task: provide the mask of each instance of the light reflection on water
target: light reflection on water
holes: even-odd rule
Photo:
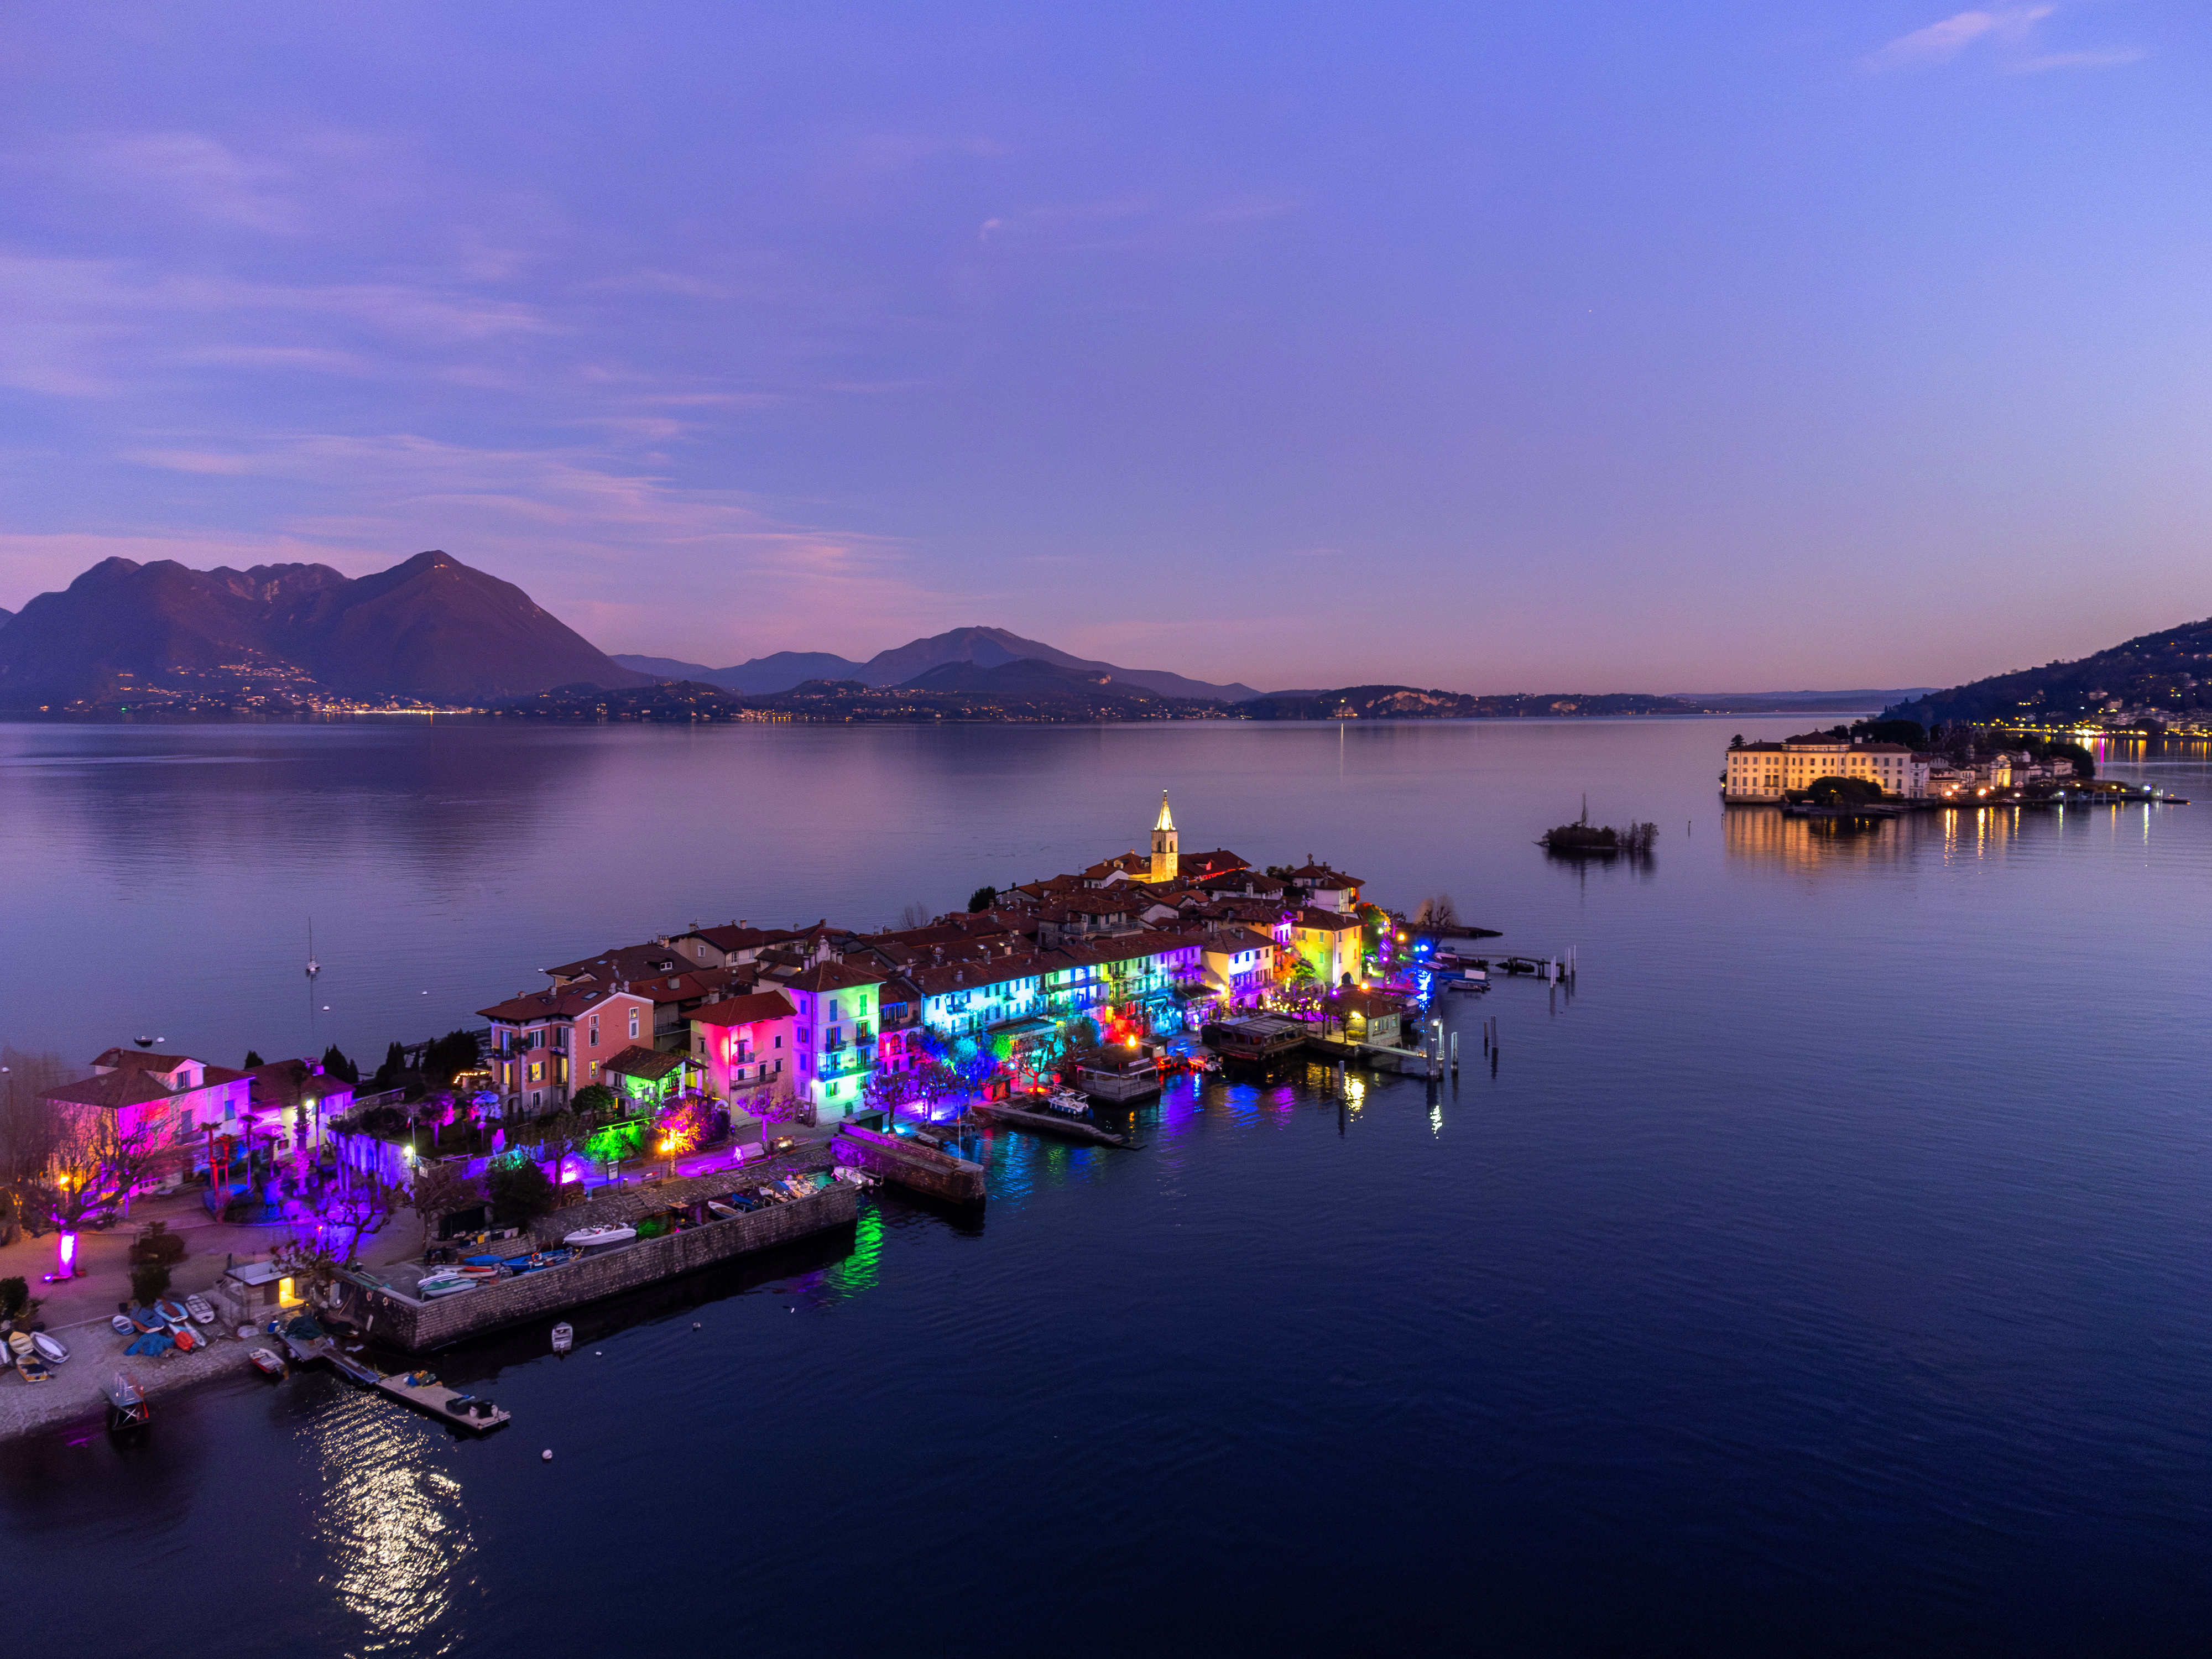
[[[454,1618],[474,1553],[460,1478],[433,1453],[434,1429],[368,1393],[343,1394],[309,1430],[322,1481],[319,1499],[308,1510],[330,1563],[330,1589],[338,1605],[360,1620],[363,1653],[416,1651],[416,1639],[437,1631],[440,1648],[463,1633]]]
[[[1272,1080],[1177,1079],[1123,1152],[995,1132],[982,1140],[994,1197],[980,1219],[884,1194],[846,1237],[578,1315],[580,1352],[556,1361],[538,1328],[433,1362],[516,1411],[516,1428],[468,1443],[325,1377],[174,1399],[143,1445],[84,1437],[0,1450],[0,1549],[25,1583],[76,1606],[112,1595],[118,1562],[156,1562],[161,1585],[222,1583],[246,1551],[271,1564],[230,1644],[249,1651],[530,1654],[663,1647],[904,1653],[950,1631],[975,1652],[2032,1653],[2193,1651],[2212,1620],[2211,1027],[2212,810],[1928,814],[1850,833],[1718,806],[1713,771],[1731,721],[1086,734],[501,735],[507,745],[131,732],[118,750],[204,750],[224,765],[24,767],[0,793],[0,829],[40,955],[0,954],[9,1008],[74,1052],[154,1009],[155,1030],[208,1031],[216,1057],[295,1029],[298,967],[268,920],[313,901],[372,1011],[344,1040],[373,1051],[422,1001],[451,1012],[657,921],[869,911],[1117,849],[1164,782],[1191,834],[1267,863],[1333,851],[1393,902],[1447,890],[1510,951],[1582,953],[1571,991],[1518,980],[1444,1006],[1463,1069],[1443,1082],[1315,1066]],[[1659,821],[1659,854],[1636,868],[1547,863],[1528,842],[1590,791],[1595,819]],[[735,830],[740,859],[700,860],[694,817],[638,816],[628,803],[680,796]],[[117,1619],[99,1632],[104,1654],[173,1651],[174,1630]],[[633,853],[546,905],[580,837]],[[81,994],[123,938],[143,959],[108,1006]],[[205,828],[242,779],[255,810],[234,844]],[[773,891],[691,885],[697,872],[743,866]],[[270,829],[307,802],[332,815],[317,838]],[[902,802],[899,834],[850,811],[853,799]],[[2202,760],[2160,779],[2210,800]],[[737,811],[764,790],[789,813]]]

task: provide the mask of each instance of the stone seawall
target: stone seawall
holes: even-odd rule
[[[902,1138],[848,1124],[841,1124],[830,1149],[836,1163],[861,1169],[890,1182],[951,1203],[969,1206],[983,1204],[986,1195],[985,1171],[981,1164],[907,1141]]]
[[[858,1195],[842,1182],[811,1195],[429,1302],[420,1302],[375,1283],[348,1276],[341,1280],[343,1316],[377,1341],[415,1352],[441,1348],[471,1337],[548,1316],[749,1254],[855,1222]]]

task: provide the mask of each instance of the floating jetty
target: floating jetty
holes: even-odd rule
[[[453,1427],[473,1432],[485,1432],[509,1423],[512,1415],[491,1401],[449,1387],[425,1371],[385,1374],[345,1353],[331,1336],[302,1339],[287,1333],[282,1338],[296,1364],[325,1363],[353,1382],[368,1387]]]
[[[1136,1145],[1129,1136],[1106,1130],[1085,1120],[1064,1116],[1047,1110],[1034,1109],[1012,1102],[977,1103],[972,1109],[1004,1126],[1079,1141],[1126,1149],[1134,1149]]]
[[[840,1124],[830,1146],[831,1157],[840,1165],[862,1170],[884,1180],[949,1203],[974,1206],[986,1201],[985,1173],[981,1165],[902,1137],[847,1122]]]

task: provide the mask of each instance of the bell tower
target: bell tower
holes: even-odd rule
[[[1167,792],[1164,789],[1161,807],[1151,839],[1151,862],[1148,881],[1155,884],[1176,880],[1178,869],[1178,837],[1170,807]]]

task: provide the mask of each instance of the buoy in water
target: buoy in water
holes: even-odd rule
[[[552,1461],[553,1452],[548,1448],[541,1452],[541,1461],[547,1462]]]

